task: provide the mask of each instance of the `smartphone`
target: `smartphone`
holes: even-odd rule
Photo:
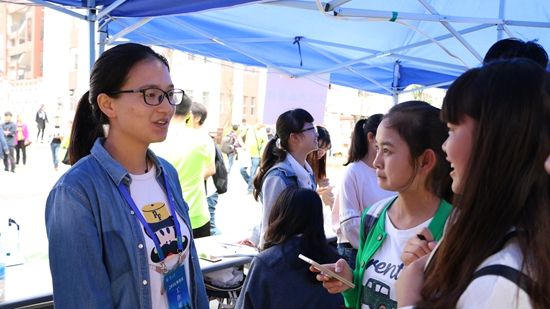
[[[336,279],[340,281],[346,285],[351,288],[355,288],[355,284],[344,278],[333,271],[321,265],[315,261],[301,254],[299,254],[299,258],[315,267],[325,275],[332,278]]]

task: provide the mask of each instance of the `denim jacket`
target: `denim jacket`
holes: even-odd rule
[[[298,186],[299,184],[297,175],[288,159],[288,154],[286,159],[277,163],[268,170],[264,176],[261,193],[262,219],[260,223],[260,228],[259,239],[253,239],[262,249],[264,242],[264,235],[267,230],[270,212],[275,202],[283,190],[291,186]],[[316,188],[315,176],[310,175],[312,185]]]
[[[46,225],[49,242],[49,257],[56,308],[152,308],[147,253],[141,225],[117,188],[120,183],[128,185],[130,180],[127,170],[111,157],[103,146],[104,139],[97,139],[91,150],[91,154],[80,160],[64,175],[57,182],[48,197],[46,207]],[[164,188],[163,173],[167,174],[169,189],[172,193],[177,213],[190,228],[187,204],[183,200],[181,189],[175,169],[164,160],[157,157],[149,150],[147,156],[153,160],[158,172],[156,176],[158,183]],[[195,245],[191,240],[189,261],[191,300],[195,309],[208,308],[208,302]]]

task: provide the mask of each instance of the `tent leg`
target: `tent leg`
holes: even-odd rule
[[[99,35],[101,35],[100,36],[98,44],[98,54],[100,55],[104,52],[107,38],[107,34],[105,31],[101,31]]]
[[[397,92],[393,92],[392,96],[393,102],[393,104],[394,106],[398,104],[399,94]]]
[[[499,18],[502,20],[504,20],[505,10],[505,0],[500,0],[499,3]],[[503,38],[504,25],[502,24],[498,24],[497,27],[497,41],[502,40]]]
[[[95,49],[95,27],[96,13],[95,0],[88,0],[88,12],[89,34],[89,62],[90,72],[92,68],[96,58]]]
[[[394,106],[398,104],[398,93],[400,78],[400,62],[398,59],[394,64],[393,76],[392,89],[393,104]]]

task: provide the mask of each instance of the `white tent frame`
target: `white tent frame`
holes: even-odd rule
[[[315,71],[297,74],[293,73],[286,69],[275,65],[270,60],[263,57],[253,56],[231,43],[248,40],[256,42],[269,39],[260,39],[244,38],[229,40],[220,39],[204,31],[184,22],[180,22],[181,26],[198,34],[207,41],[222,45],[293,78],[303,78],[318,74],[330,73],[343,68],[380,86],[393,96],[396,104],[398,93],[408,92],[398,88],[399,82],[399,61],[395,61],[393,73],[393,85],[390,89],[354,70],[352,66],[359,63],[364,63],[370,59],[389,56],[397,56],[402,59],[407,59],[454,69],[465,70],[469,68],[465,65],[444,63],[428,59],[406,56],[398,52],[448,39],[454,37],[481,63],[483,59],[462,35],[495,26],[497,26],[497,40],[503,39],[505,32],[509,38],[513,36],[507,26],[522,26],[527,27],[550,28],[550,22],[538,22],[519,20],[507,20],[503,18],[507,0],[499,0],[499,18],[484,18],[463,16],[441,15],[425,0],[417,0],[425,7],[429,14],[377,10],[355,9],[344,8],[340,6],[352,0],[335,0],[323,4],[320,0],[310,1],[282,0],[255,2],[254,4],[282,6],[318,11],[329,18],[347,18],[392,21],[421,21],[441,23],[449,33],[390,50],[374,50],[304,38],[300,41],[325,56],[330,56],[315,45],[322,45],[345,48],[365,52],[365,56]],[[96,0],[87,0],[87,14],[81,14],[71,9],[42,0],[29,0],[35,3],[62,12],[89,22],[90,69],[96,58],[96,27],[100,36],[98,44],[98,54],[102,53],[106,44],[111,44],[154,19],[163,17],[144,17],[138,22],[125,28],[109,38],[101,31],[102,27],[117,19],[108,14],[128,0],[117,0],[107,7],[96,7]],[[462,30],[456,30],[451,23],[472,23],[478,25]],[[423,88],[439,87],[450,84],[453,80],[432,85],[427,85]],[[95,24],[102,21],[103,25]]]

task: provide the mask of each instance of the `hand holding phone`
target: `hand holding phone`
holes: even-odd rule
[[[320,271],[323,274],[327,276],[338,280],[345,284],[347,286],[351,288],[355,288],[355,284],[338,274],[324,266],[323,266],[315,261],[301,254],[299,254],[299,258],[310,264]]]

